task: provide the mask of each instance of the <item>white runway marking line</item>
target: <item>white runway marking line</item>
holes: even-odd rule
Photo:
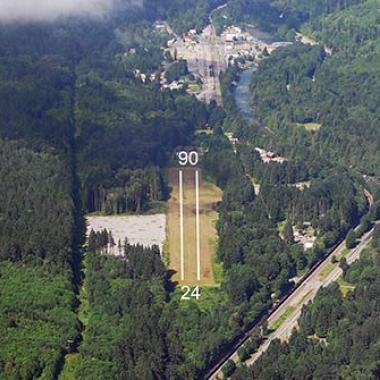
[[[181,280],[184,281],[185,274],[184,273],[184,222],[183,201],[183,171],[179,169],[179,206],[180,238],[180,260]]]
[[[200,188],[199,179],[199,172],[198,169],[195,173],[196,198],[196,243],[197,265],[197,280],[200,281],[201,279],[201,260],[200,233],[200,205],[199,186]]]

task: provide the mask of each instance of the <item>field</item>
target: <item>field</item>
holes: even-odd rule
[[[181,266],[180,239],[180,221],[179,178],[178,169],[168,169],[168,181],[172,191],[168,206],[167,236],[169,259],[169,266],[176,272],[173,279],[181,284],[190,286],[198,285],[215,286],[216,283],[213,271],[213,262],[215,251],[217,235],[215,226],[218,216],[215,210],[217,202],[221,200],[222,194],[220,189],[208,181],[200,178],[200,189],[199,193],[200,205],[200,262],[201,278],[198,282],[197,274],[196,231],[196,202],[195,179],[195,169],[190,168],[183,169],[183,203],[184,237],[184,254],[183,258],[184,270],[184,282],[180,278]]]

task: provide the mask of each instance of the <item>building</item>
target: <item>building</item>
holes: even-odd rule
[[[286,159],[285,158],[280,156],[273,152],[269,151],[256,147],[255,150],[256,151],[259,153],[261,160],[265,163],[272,163],[270,162],[282,163],[286,161]]]
[[[235,42],[235,35],[233,34],[226,34],[225,36],[225,40],[227,43],[231,43]]]
[[[161,21],[157,21],[154,23],[154,27],[158,30],[160,31],[164,31],[166,30],[166,26],[165,22]]]

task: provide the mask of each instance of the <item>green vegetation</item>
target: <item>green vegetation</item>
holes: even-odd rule
[[[161,1],[153,0],[145,0],[145,8],[148,15],[152,20],[161,19],[167,19],[176,32],[180,34],[188,32],[191,29],[196,29],[199,33],[208,23],[208,19],[210,11],[220,5],[226,2],[223,0],[160,0]]]
[[[126,258],[122,260],[100,254],[101,247],[99,242],[90,245],[94,248],[87,252],[85,260],[86,273],[85,286],[89,304],[88,311],[88,321],[84,335],[84,340],[76,357],[68,359],[62,379],[70,373],[77,379],[92,379],[96,378],[111,379],[122,377],[138,379],[168,378],[172,375],[184,378],[181,367],[182,359],[181,346],[177,331],[170,327],[171,311],[165,308],[167,296],[165,288],[167,284],[166,272],[159,255],[153,250],[130,246],[125,247]]]
[[[53,267],[69,271],[69,264],[72,260],[70,248],[72,241],[73,215],[72,211],[73,201],[70,196],[71,186],[71,174],[57,156],[48,152],[35,152],[25,147],[23,143],[0,141],[0,159],[2,163],[0,169],[1,180],[0,185],[0,260],[25,261],[39,263],[46,261]]]
[[[236,365],[234,361],[230,360],[229,359],[222,369],[223,374],[225,378],[229,378],[234,372],[236,369]]]
[[[336,266],[336,264],[329,262],[323,270],[321,271],[320,276],[321,279],[325,279],[334,269]]]
[[[47,26],[17,28],[2,25],[1,41],[0,78],[0,159],[0,311],[0,377],[6,379],[55,378],[60,371],[65,354],[76,349],[79,338],[80,324],[76,315],[77,302],[75,294],[79,271],[78,245],[82,240],[83,226],[78,205],[78,195],[74,169],[73,128],[71,98],[74,81],[70,67],[75,51],[68,49],[69,41],[58,43],[47,30]],[[49,42],[40,45],[42,35],[49,36]]]
[[[242,362],[246,361],[249,357],[250,356],[246,347],[245,346],[241,346],[238,351],[238,353],[239,361]]]
[[[269,329],[274,331],[278,329],[283,323],[294,311],[294,307],[290,306],[288,306],[282,315],[271,325],[269,325]]]
[[[111,18],[104,22],[69,20],[54,24],[2,25],[0,72],[0,154],[2,162],[0,170],[0,259],[18,267],[25,286],[15,284],[7,277],[2,276],[0,309],[10,310],[7,283],[13,286],[21,300],[29,298],[31,287],[39,291],[44,283],[46,292],[32,298],[25,305],[24,316],[5,312],[0,328],[3,339],[11,339],[0,351],[0,377],[27,379],[43,375],[49,379],[59,375],[66,355],[63,378],[115,378],[115,374],[126,373],[126,378],[168,378],[176,372],[179,378],[194,378],[216,355],[218,351],[237,331],[236,326],[227,326],[229,313],[223,293],[210,291],[209,304],[217,309],[211,311],[206,304],[190,308],[170,300],[167,279],[169,275],[158,257],[154,259],[166,284],[148,278],[140,285],[118,260],[104,258],[106,268],[97,277],[90,265],[86,270],[86,290],[80,292],[80,309],[75,294],[80,283],[80,249],[84,236],[82,211],[108,214],[146,211],[168,196],[161,170],[170,159],[175,147],[192,143],[195,129],[222,125],[225,114],[214,102],[208,106],[180,92],[161,91],[157,80],[152,79],[151,74],[160,77],[163,37],[147,23],[130,19],[134,15],[119,14],[116,19]],[[135,347],[136,352],[145,352],[147,356],[136,362],[126,360],[130,346],[118,347],[125,342],[144,341],[144,347]],[[158,269],[142,254],[147,276]],[[81,326],[73,312],[78,312],[85,328],[78,354]],[[134,319],[140,324],[125,332],[124,327]],[[145,84],[137,74],[137,70],[147,75]],[[45,298],[52,310],[48,310],[41,300]],[[18,319],[29,317],[33,322],[24,322]],[[197,331],[186,331],[195,323]],[[109,334],[108,328],[114,324],[116,329]],[[130,304],[124,293],[131,293]],[[119,303],[123,298],[126,303],[119,308]],[[132,336],[143,331],[146,336]],[[129,369],[121,369],[127,361]],[[31,275],[22,276],[22,269]],[[178,351],[183,343],[185,352]],[[151,329],[145,329],[150,319]],[[124,319],[119,321],[119,311]]]
[[[214,17],[214,21],[219,32],[222,30],[222,27],[233,24],[252,24],[257,25],[262,29],[279,35],[288,38],[294,37],[294,29],[298,29],[305,22],[309,20],[318,20],[319,16],[331,14],[339,10],[343,10],[357,4],[365,2],[365,0],[347,0],[343,1],[337,0],[328,1],[320,0],[316,0],[311,3],[307,0],[272,0],[268,1],[262,0],[229,0],[225,9]]]
[[[319,131],[322,126],[321,124],[315,123],[298,123],[297,125],[304,128],[308,131]]]
[[[313,121],[315,105],[306,97],[307,91],[295,91],[293,100],[292,81],[306,83],[302,77],[307,75],[312,86],[315,74],[328,58],[321,47],[310,47],[297,44],[286,49],[280,49],[260,65],[257,75],[253,76],[252,88],[254,109],[258,119],[249,123],[238,114],[234,98],[232,82],[236,80],[240,70],[232,66],[221,78],[223,98],[227,115],[223,128],[233,132],[240,141],[237,158],[233,158],[227,154],[226,142],[219,136],[210,141],[204,164],[206,170],[214,176],[224,191],[224,198],[220,208],[219,235],[219,256],[224,265],[225,277],[223,285],[232,303],[239,307],[240,323],[244,326],[247,321],[252,320],[271,304],[272,300],[269,295],[273,293],[278,297],[287,292],[291,286],[289,279],[320,261],[333,246],[340,241],[368,210],[368,205],[362,191],[363,181],[346,162],[330,159],[325,150],[321,150],[319,134],[329,125],[322,120]],[[317,239],[312,249],[305,250],[293,241],[292,225],[304,231],[306,237],[312,228]],[[264,147],[287,159],[282,163],[274,162],[264,164],[255,147]],[[309,131],[298,127],[297,123],[312,123],[322,124],[320,130]],[[260,196],[254,197],[251,181],[252,176],[261,184]],[[286,225],[285,242],[278,238],[276,226],[281,223]],[[306,181],[310,186],[298,189],[294,184]],[[289,103],[298,107],[289,117]],[[324,275],[328,275],[335,266],[330,263]],[[285,116],[293,119],[287,123]],[[284,116],[277,110],[283,110]]]
[[[214,255],[212,266],[213,273],[214,277],[216,283],[219,284],[222,282],[223,276],[223,265],[222,263],[218,261],[217,255]]]
[[[73,310],[76,302],[71,283],[66,276],[50,272],[48,265],[39,268],[19,263],[1,262],[0,268],[0,377],[4,379],[29,379],[33,378],[50,379],[59,374],[63,352],[73,349],[76,342],[79,326],[78,320]]]
[[[379,79],[377,62],[379,34],[376,26],[378,2],[372,1],[314,3],[294,0],[286,3],[289,12],[296,16],[297,24],[310,20],[303,28],[322,44],[314,47],[298,44],[278,50],[260,66],[252,82],[252,102],[257,120],[249,130],[239,122],[235,133],[259,146],[268,146],[288,159],[289,166],[273,164],[267,165],[261,180],[276,186],[267,199],[268,210],[281,183],[294,183],[289,177],[289,167],[297,163],[296,175],[304,174],[306,180],[311,180],[310,192],[306,189],[297,195],[306,201],[312,194],[317,195],[324,185],[335,187],[343,198],[332,201],[328,226],[314,224],[313,218],[294,219],[295,225],[310,219],[322,246],[329,246],[343,231],[349,232],[346,248],[354,248],[357,238],[372,227],[371,218],[366,215],[355,232],[345,224],[349,220],[352,227],[364,213],[362,190],[362,174],[378,175],[378,154],[375,147],[379,141],[376,110],[380,101],[374,94]],[[237,380],[249,378],[265,379],[316,378],[321,379],[338,378],[353,379],[378,377],[378,364],[375,358],[378,343],[378,312],[376,296],[378,292],[379,231],[376,231],[371,249],[366,251],[362,259],[349,267],[345,258],[347,249],[334,261],[343,271],[343,279],[319,292],[315,300],[303,310],[299,331],[294,332],[288,343],[273,342],[267,353],[250,369],[238,368],[233,377]],[[310,122],[321,126],[317,129],[309,130],[299,128],[300,123],[307,126]],[[284,187],[282,199],[285,205],[290,193]],[[335,266],[330,262],[324,273],[325,277]],[[272,133],[263,134],[263,126],[269,127]],[[351,186],[351,201],[342,200],[348,195]],[[286,215],[287,219],[295,209],[290,207]],[[255,178],[259,178],[257,167],[253,168]],[[251,151],[245,154],[248,158],[255,154]],[[248,169],[252,161],[246,159]],[[273,176],[271,181],[265,180],[269,175]],[[344,204],[349,208],[338,210]]]
[[[168,194],[160,168],[166,165],[176,145],[187,145],[191,143],[194,130],[207,124],[210,113],[207,107],[191,97],[168,91],[161,91],[158,79],[151,79],[160,77],[159,67],[163,58],[159,37],[149,40],[149,34],[143,39],[138,35],[151,27],[146,25],[143,29],[121,24],[120,28],[120,41],[110,38],[102,49],[88,55],[85,60],[81,61],[76,70],[77,82],[76,116],[77,128],[78,170],[82,185],[82,202],[87,212],[101,211],[107,214],[147,211],[155,202],[165,200]],[[156,50],[160,52],[148,68],[144,55]],[[134,48],[134,61],[130,62],[130,53],[123,54]],[[139,76],[135,77],[136,70],[142,75],[146,75],[145,84]],[[144,68],[136,57],[140,57],[146,63]],[[168,75],[177,75],[169,69]],[[192,108],[192,113],[185,112]],[[177,67],[175,62],[173,70]]]
[[[355,289],[355,285],[352,284],[345,280],[344,279],[343,277],[340,277],[337,282],[337,283],[339,286],[343,296],[346,297],[349,293],[351,291]]]
[[[347,0],[343,2],[338,0],[333,0],[328,2],[321,0],[316,0],[311,3],[306,0],[289,0],[291,1],[277,0],[278,6],[287,7],[287,12],[294,12],[299,20],[304,21],[310,19],[314,19],[322,15],[326,15],[337,11],[342,10],[354,5],[364,2],[366,0]]]
[[[165,75],[168,82],[178,81],[181,77],[188,74],[188,69],[186,60],[179,60],[170,65],[170,66],[166,72]]]
[[[378,175],[379,157],[377,153],[378,131],[378,119],[376,111],[380,102],[377,91],[380,75],[377,64],[379,57],[379,33],[377,27],[378,1],[364,1],[345,10],[311,21],[306,28],[322,44],[313,47],[300,44],[276,51],[271,57],[262,64],[252,82],[252,100],[255,112],[260,121],[277,133],[284,153],[288,156],[300,156],[307,148],[317,161],[322,163],[327,162],[355,168],[364,173]],[[322,124],[318,132],[310,132],[294,128],[299,123],[311,123]],[[327,54],[322,46],[332,47],[332,55]]]
[[[243,167],[235,155],[229,143],[224,136],[214,136],[209,142],[207,148],[208,153],[203,160],[203,165],[207,174],[214,177],[218,186],[224,190],[222,203],[219,208],[219,219],[217,227],[219,235],[218,259],[223,262],[224,272],[224,279],[222,287],[228,295],[231,304],[238,313],[237,324],[243,329],[266,308],[271,304],[270,294],[275,293],[279,298],[290,286],[288,280],[295,272],[294,264],[289,255],[286,245],[278,236],[276,226],[269,218],[261,206],[261,201],[255,197],[253,185],[249,179],[244,174]]]
[[[294,244],[294,236],[292,224],[289,222],[287,222],[284,227],[283,233],[284,237],[284,241],[289,245]]]
[[[259,25],[263,29],[269,31],[273,31],[277,28],[281,11],[270,1],[260,0],[229,0],[226,8],[224,9],[222,15],[225,17],[214,17],[214,21],[219,32],[221,31],[223,26],[234,24],[242,24],[246,23]]]
[[[346,237],[346,247],[347,249],[351,249],[355,247],[356,245],[356,239],[357,237],[355,231],[351,229],[348,233]]]

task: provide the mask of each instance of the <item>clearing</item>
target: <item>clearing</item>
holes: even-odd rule
[[[152,215],[123,215],[101,216],[95,216],[89,215],[86,217],[87,221],[87,228],[88,234],[92,229],[96,232],[106,229],[111,232],[117,245],[119,239],[123,245],[126,236],[130,244],[139,244],[150,248],[153,245],[158,245],[162,253],[163,246],[166,236],[165,230],[166,222],[166,218],[165,214],[154,214]],[[117,253],[117,246],[116,247],[114,253]]]
[[[196,226],[196,202],[195,179],[195,168],[183,168],[183,199],[184,233],[184,282],[180,278],[181,265],[180,242],[179,179],[179,168],[173,168],[168,170],[168,181],[172,191],[168,206],[167,236],[169,259],[169,265],[171,269],[175,270],[174,280],[184,285],[202,285],[213,286],[217,285],[215,279],[213,271],[213,265],[217,235],[215,226],[218,216],[216,210],[216,206],[222,197],[222,191],[216,186],[210,182],[201,178],[199,194],[200,202],[200,259],[201,281],[197,280]]]

